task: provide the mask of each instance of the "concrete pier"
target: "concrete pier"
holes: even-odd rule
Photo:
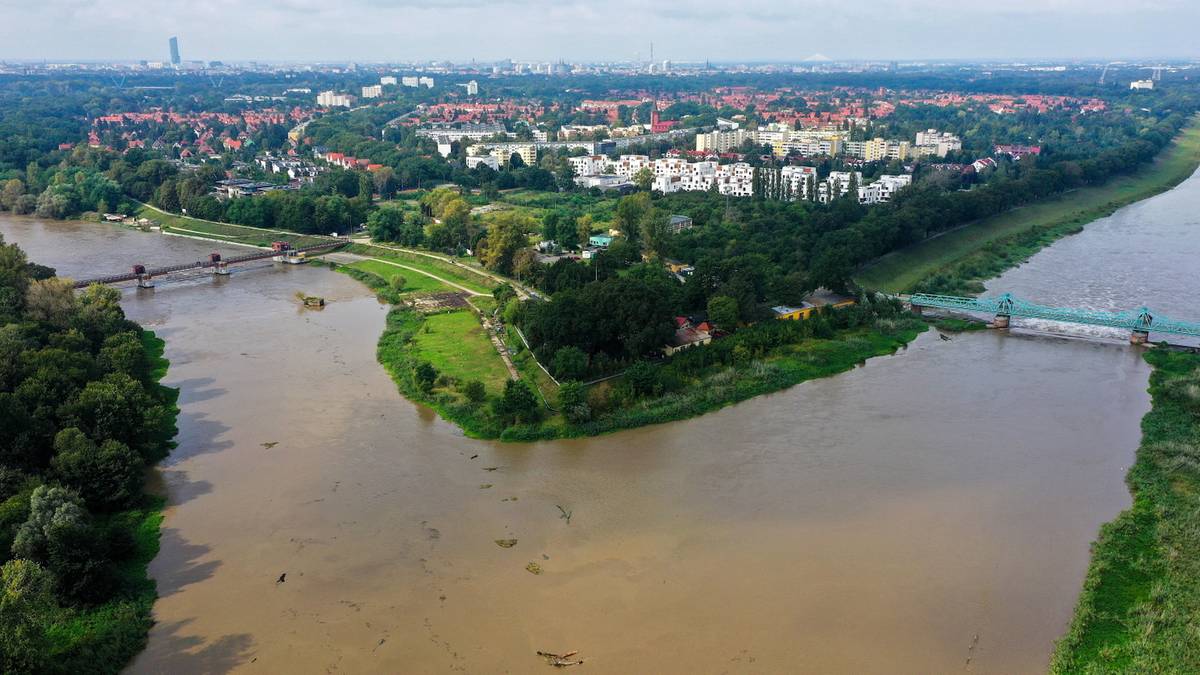
[[[1006,314],[997,314],[992,323],[992,328],[1009,328],[1010,324],[1010,315]]]
[[[1145,331],[1133,330],[1130,336],[1130,344],[1147,344],[1149,340],[1149,332]]]
[[[138,276],[138,288],[142,288],[151,289],[155,287],[154,281],[152,276],[148,274],[143,274]]]

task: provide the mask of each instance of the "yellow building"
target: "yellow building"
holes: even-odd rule
[[[804,301],[800,307],[780,306],[772,307],[772,311],[778,320],[806,320],[823,307],[841,308],[856,304],[855,299],[826,296],[812,296],[813,302]]]

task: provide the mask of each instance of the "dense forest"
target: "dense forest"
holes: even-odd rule
[[[0,561],[0,671],[7,673],[117,672],[144,643],[155,589],[145,574],[145,565],[157,550],[157,501],[143,494],[144,470],[168,453],[175,430],[174,392],[156,384],[162,373],[161,344],[124,316],[118,291],[96,285],[77,295],[70,282],[53,276],[53,270],[28,262],[20,247],[0,241]]]

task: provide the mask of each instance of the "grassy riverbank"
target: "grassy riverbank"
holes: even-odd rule
[[[812,379],[844,372],[872,357],[896,352],[927,328],[924,322],[901,312],[897,303],[880,303],[867,308],[853,307],[803,322],[770,321],[744,329],[710,345],[694,348],[663,362],[644,365],[637,377],[631,373],[583,389],[570,416],[540,404],[536,420],[514,424],[496,412],[505,379],[499,359],[475,324],[469,326],[451,321],[456,313],[425,315],[403,308],[392,309],[378,347],[378,358],[406,397],[429,406],[473,437],[526,441],[594,435],[697,416],[764,394],[778,391]],[[566,387],[544,394],[554,383],[537,381],[537,374],[519,365],[527,352],[509,341],[524,382],[542,390],[549,405],[561,404]],[[482,382],[483,390],[472,392],[468,384]],[[433,365],[434,372],[420,372],[423,364]],[[452,345],[453,357],[447,359],[445,346]]]
[[[982,290],[981,281],[1022,263],[1039,250],[1060,238],[1081,231],[1087,223],[1111,214],[1119,208],[1169,190],[1190,176],[1200,164],[1200,117],[1191,122],[1154,162],[1128,175],[1115,178],[1102,185],[1075,190],[1044,201],[981,220],[885,256],[856,274],[855,281],[863,287],[894,292],[916,290],[971,295]]]
[[[144,648],[152,622],[151,611],[157,595],[155,582],[148,576],[148,565],[158,553],[161,521],[165,501],[161,496],[145,494],[135,508],[107,515],[99,525],[111,539],[129,547],[130,553],[116,568],[117,589],[112,598],[100,605],[79,609],[60,608],[54,616],[49,617],[46,668],[48,673],[119,673]],[[152,368],[151,377],[156,384],[165,376],[169,363],[163,356],[165,343],[150,331],[143,331],[142,342]],[[177,406],[178,390],[159,385],[152,394],[172,412],[171,418],[163,423],[171,427],[163,433],[173,438]],[[174,444],[168,441],[159,451],[164,458]]]
[[[167,212],[146,204],[140,204],[134,216],[151,220],[162,226],[164,232],[172,232],[183,235],[208,238],[229,243],[261,247],[269,247],[273,241],[286,241],[297,247],[303,247],[323,243],[327,238],[301,234],[199,219]]]
[[[1144,357],[1155,367],[1150,380],[1153,408],[1142,420],[1143,439],[1127,481],[1135,499],[1132,507],[1104,526],[1093,548],[1093,558],[1070,630],[1058,645],[1051,666],[1052,673],[1200,673],[1200,636],[1195,627],[1200,612],[1200,472],[1200,355],[1155,348]]]

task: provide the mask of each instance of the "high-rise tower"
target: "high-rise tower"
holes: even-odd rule
[[[180,52],[179,51],[178,39],[176,36],[172,36],[169,41],[170,54],[172,66],[173,65],[177,67],[181,64]]]

